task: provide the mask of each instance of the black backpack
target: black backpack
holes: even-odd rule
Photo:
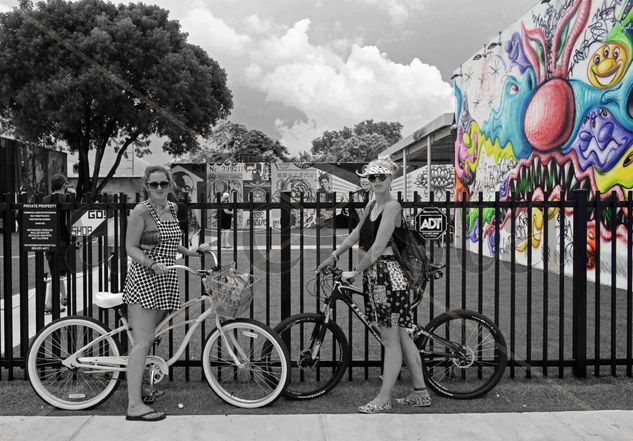
[[[396,227],[390,241],[395,257],[402,267],[410,287],[415,293],[421,288],[429,276],[430,265],[426,252],[425,240],[419,232],[409,227],[403,215],[400,227]]]

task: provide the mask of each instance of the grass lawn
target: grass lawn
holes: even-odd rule
[[[612,377],[579,379],[567,378],[562,380],[542,377],[530,379],[505,379],[484,398],[463,401],[447,399],[432,394],[433,404],[430,408],[418,409],[396,406],[395,413],[456,413],[576,411],[618,409],[633,410],[633,402],[630,398],[633,393],[633,383],[630,378]],[[220,400],[200,377],[199,368],[191,381],[165,381],[157,386],[167,393],[155,403],[155,408],[172,415],[251,414],[355,413],[358,406],[371,400],[381,386],[379,379],[343,381],[332,392],[318,399],[299,402],[280,399],[266,408],[248,410],[233,407]],[[123,381],[111,398],[94,409],[76,412],[58,410],[43,402],[25,381],[2,381],[0,385],[0,415],[51,416],[78,415],[124,415],[126,403],[126,385]],[[408,386],[399,381],[394,392],[397,397],[407,394]]]

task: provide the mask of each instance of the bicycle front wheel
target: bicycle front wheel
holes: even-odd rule
[[[246,319],[237,319],[221,323],[222,333],[218,328],[210,333],[205,342],[202,355],[202,363],[205,376],[210,386],[221,399],[230,404],[242,408],[257,408],[271,404],[279,397],[287,383],[290,368],[288,360],[287,350],[275,332],[267,326],[254,320]]]
[[[324,323],[323,315],[315,313],[304,313],[289,317],[276,326],[275,330],[289,348],[291,367],[291,378],[283,394],[287,399],[312,399],[323,395],[332,390],[342,378],[346,369],[350,362],[351,355],[346,337],[340,327],[333,322]]]
[[[34,390],[44,401],[57,408],[68,410],[81,410],[93,407],[106,400],[115,391],[120,379],[120,371],[80,367],[63,365],[63,362],[72,355],[78,357],[119,357],[120,349],[116,340],[109,335],[97,343],[90,345],[95,339],[104,336],[110,332],[103,324],[91,318],[77,317],[65,317],[53,321],[39,332],[34,339],[27,356],[27,372],[29,381]],[[80,354],[76,352],[83,348]]]
[[[501,379],[507,363],[507,353],[505,340],[499,328],[487,317],[474,311],[464,310],[454,310],[442,314],[433,319],[425,328],[433,337],[422,335],[414,340],[421,354],[423,371],[427,385],[438,394],[446,397],[460,399],[469,399],[481,397],[493,388]]]

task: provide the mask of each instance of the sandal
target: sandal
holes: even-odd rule
[[[166,416],[164,413],[153,410],[145,413],[137,416],[126,415],[126,420],[131,421],[140,421],[151,422],[164,420]],[[156,415],[152,418],[151,415]]]
[[[404,398],[400,398],[396,399],[396,403],[415,407],[429,407],[431,404],[431,398],[426,388],[420,390],[415,390],[411,392],[408,396]]]
[[[374,414],[379,413],[390,412],[393,408],[392,402],[389,401],[381,405],[378,405],[373,402],[370,402],[362,406],[358,407],[358,412],[366,414]]]

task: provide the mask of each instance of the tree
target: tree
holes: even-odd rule
[[[214,128],[212,134],[205,140],[199,150],[189,155],[190,160],[196,162],[264,162],[287,161],[289,152],[287,148],[281,145],[278,140],[274,140],[259,130],[249,130],[243,125],[224,120]]]
[[[147,154],[150,136],[157,136],[164,140],[162,147],[168,153],[179,155],[197,148],[199,136],[207,136],[217,121],[228,116],[233,104],[231,91],[227,88],[225,71],[200,48],[187,42],[178,22],[168,19],[168,11],[153,5],[139,4],[115,5],[99,0],[48,0],[33,6],[29,0],[22,0],[18,9],[0,15],[0,117],[9,120],[13,134],[22,139],[50,145],[64,143],[71,152],[78,152],[78,196],[92,201],[114,174],[122,158],[128,154]],[[98,181],[102,159],[107,149],[116,151],[115,163],[102,182]],[[95,151],[94,163],[89,165],[88,154],[91,149]]]
[[[357,124],[353,128],[345,127],[337,131],[325,131],[322,136],[313,140],[311,152],[316,160],[326,162],[365,162],[376,158],[378,154],[401,139],[402,124],[398,122],[375,122],[371,120],[366,120]]]

